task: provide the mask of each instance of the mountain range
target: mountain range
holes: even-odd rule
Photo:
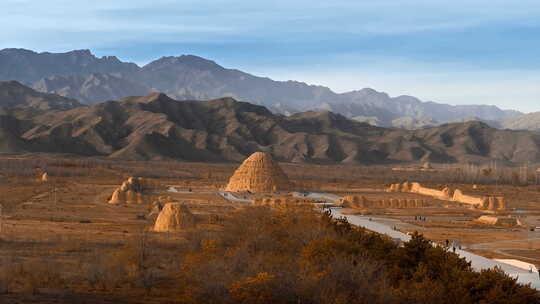
[[[74,100],[56,95],[38,92],[15,81],[0,82],[0,153],[59,153],[127,160],[159,160],[168,159],[192,161],[240,161],[255,151],[267,151],[280,161],[304,163],[381,164],[419,162],[487,162],[496,161],[507,163],[540,162],[540,132],[499,130],[477,121],[449,124],[417,130],[378,127],[350,119],[342,115],[326,111],[308,111],[287,116],[273,113],[265,107],[235,100],[229,97],[203,101],[191,100],[177,101],[162,93],[154,93],[141,97],[130,97],[98,103],[93,105],[83,105]]]
[[[525,130],[540,131],[540,112],[530,113],[525,115],[521,115],[504,121],[499,124],[503,128],[519,130]]]
[[[438,125],[445,123],[479,120],[498,127],[523,125],[506,123],[523,116],[521,112],[510,110],[502,110],[495,106],[479,105],[466,105],[456,106],[431,102],[423,102],[412,96],[391,97],[387,94],[370,88],[339,94],[326,87],[311,85],[296,81],[275,81],[271,79],[252,75],[238,70],[225,68],[210,60],[190,55],[160,58],[141,67],[133,63],[123,62],[113,56],[98,58],[88,50],[80,50],[63,53],[39,53],[22,49],[5,49],[0,51],[0,80],[16,80],[41,92],[52,93],[77,100],[82,103],[89,105],[109,100],[115,100],[128,96],[148,95],[154,92],[162,92],[177,100],[207,100],[228,97],[264,106],[273,112],[286,115],[308,111],[330,111],[360,122],[367,122],[376,126],[412,129]]]

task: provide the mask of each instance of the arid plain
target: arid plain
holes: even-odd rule
[[[221,230],[223,221],[254,203],[278,197],[283,200],[308,193],[326,193],[343,199],[333,205],[346,207],[348,213],[363,214],[403,232],[417,232],[443,245],[447,240],[485,257],[520,260],[540,266],[540,232],[534,228],[540,225],[540,192],[536,172],[531,168],[482,168],[467,166],[421,166],[408,168],[329,166],[283,163],[281,167],[290,180],[290,191],[271,194],[259,194],[244,192],[229,194],[239,201],[227,199],[227,192],[223,192],[239,163],[137,162],[117,162],[106,160],[43,155],[38,158],[33,155],[1,158],[0,186],[2,211],[0,237],[1,285],[12,293],[4,297],[16,304],[22,292],[25,300],[40,303],[59,297],[70,297],[61,286],[69,282],[70,290],[89,294],[88,303],[115,300],[110,291],[123,288],[119,278],[115,278],[114,265],[123,265],[118,277],[129,277],[125,265],[136,270],[147,256],[154,256],[152,267],[159,273],[174,272],[179,265],[174,253],[189,240],[182,230],[163,233],[153,231],[157,215],[152,209],[162,202],[178,202],[188,207],[197,222],[188,230],[197,230],[201,235]],[[460,190],[470,196],[496,196],[505,198],[505,210],[490,211],[422,194],[409,192],[388,192],[391,184],[416,181],[426,188],[441,190],[446,187]],[[141,177],[147,186],[137,202],[110,204],[111,195],[130,177]],[[481,215],[512,219],[516,222],[497,224],[477,221]],[[347,198],[356,196],[367,202],[382,202],[381,206],[360,206],[347,204]],[[112,286],[97,286],[98,276],[110,276],[106,281]],[[398,206],[400,201],[421,201],[422,205]],[[157,303],[162,299],[157,293],[150,298]],[[171,288],[160,283],[160,289]]]

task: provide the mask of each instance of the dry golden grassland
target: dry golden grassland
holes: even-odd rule
[[[183,233],[155,233],[151,231],[155,219],[147,216],[151,202],[161,196],[167,196],[187,204],[192,212],[202,219],[197,227],[199,237],[222,230],[220,221],[242,210],[246,204],[231,203],[213,192],[224,187],[238,164],[221,164],[166,162],[118,162],[93,159],[51,158],[44,156],[40,158],[0,158],[0,203],[3,208],[0,237],[0,293],[4,303],[21,303],[26,302],[45,303],[63,299],[68,303],[73,292],[87,295],[87,303],[122,302],[113,294],[122,294],[122,290],[132,293],[131,285],[142,286],[133,297],[143,303],[159,303],[168,299],[166,294],[155,293],[149,298],[146,292],[158,284],[167,284],[157,278],[171,276],[180,271],[180,262],[175,254],[193,240]],[[540,186],[481,185],[474,190],[471,184],[444,182],[444,173],[426,173],[394,172],[387,168],[362,168],[358,167],[282,164],[284,170],[298,190],[363,195],[370,199],[409,198],[421,198],[415,194],[383,192],[389,183],[405,181],[420,181],[431,187],[454,186],[472,194],[489,193],[509,197],[510,207],[522,210],[528,215],[540,215]],[[472,219],[480,215],[478,211],[456,207],[442,201],[430,200],[431,206],[423,209],[383,210],[372,211],[374,215],[398,220],[409,225],[407,230],[417,230],[432,240],[459,239],[465,246],[484,245],[477,248],[477,252],[500,258],[522,258],[540,265],[540,253],[538,241],[528,240],[540,236],[523,228],[498,228],[472,223]],[[147,193],[148,204],[115,206],[106,203],[112,192],[129,176],[140,176],[151,180],[160,186]],[[41,172],[49,172],[49,181],[45,183],[38,180]],[[171,193],[166,190],[170,186],[191,192]],[[492,241],[522,240],[509,245],[504,243],[486,244]],[[428,216],[428,222],[413,221],[416,215]],[[72,293],[64,291],[67,285]]]

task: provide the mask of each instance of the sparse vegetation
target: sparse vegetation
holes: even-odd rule
[[[436,248],[427,247],[425,239],[417,235],[414,241],[401,248],[388,239],[304,209],[289,209],[285,212],[262,208],[246,208],[242,205],[225,202],[209,192],[225,185],[237,165],[169,162],[114,162],[101,160],[51,159],[19,159],[13,163],[0,160],[0,165],[5,168],[0,189],[4,195],[0,199],[4,212],[3,230],[0,236],[0,292],[8,304],[27,300],[42,303],[57,303],[59,298],[72,303],[84,298],[96,303],[112,302],[131,303],[359,303],[506,303],[511,295],[513,303],[536,303],[535,291],[519,285],[498,271],[473,273],[467,264],[453,255]],[[439,186],[450,183],[452,176],[434,172],[394,172],[384,167],[356,167],[280,164],[298,189],[343,193],[367,188],[371,196],[394,195],[374,190],[387,188],[387,181],[426,180]],[[148,232],[156,219],[140,215],[148,213],[148,205],[112,206],[106,203],[108,196],[133,172],[147,172],[163,185],[154,196],[171,195],[183,203],[187,202],[198,219],[197,227],[173,233]],[[428,222],[412,224],[433,228],[426,234],[440,242],[442,236],[435,233],[436,227],[451,227],[444,231],[468,227],[458,223],[449,224]],[[534,187],[498,186],[505,191],[515,191],[515,196],[527,198],[538,189]],[[36,167],[51,174],[46,184],[37,179]],[[180,190],[196,189],[185,193],[165,193],[167,185],[173,185]],[[490,238],[494,232],[484,229],[483,239]],[[494,172],[480,171],[481,176]],[[505,238],[516,237],[507,232]],[[532,260],[537,257],[529,250]],[[464,211],[450,210],[456,214]]]
[[[159,235],[144,233],[120,247],[106,251],[93,251],[89,258],[70,270],[53,263],[4,263],[2,274],[9,268],[15,280],[3,277],[0,283],[3,292],[24,292],[36,294],[41,290],[67,290],[74,300],[78,294],[93,292],[105,298],[113,294],[127,302],[136,302],[134,295],[181,303],[465,303],[540,303],[537,292],[516,282],[499,271],[473,272],[465,261],[439,247],[433,247],[420,235],[414,235],[411,241],[400,247],[384,237],[352,226],[344,220],[332,220],[328,214],[320,215],[309,209],[302,208],[276,211],[263,207],[252,207],[239,212],[224,222],[222,229],[213,231],[193,230],[171,248],[160,244]]]

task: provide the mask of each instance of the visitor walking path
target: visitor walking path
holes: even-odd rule
[[[215,191],[211,190],[207,191],[198,191],[194,192],[189,190],[181,189],[176,188],[172,186],[168,187],[168,192],[173,193],[181,193],[185,194],[194,193],[216,194],[232,202],[250,203],[253,201],[252,200],[240,198],[236,197],[232,192],[222,191]]]
[[[292,195],[301,198],[307,198],[315,200],[322,200],[329,201],[333,203],[337,203],[337,202],[341,201],[341,197],[332,194],[320,193],[304,193],[306,194],[301,193]]]
[[[251,203],[252,201],[252,200],[240,198],[238,198],[231,193],[232,192],[221,191],[217,191],[217,194],[228,200],[232,202]]]
[[[469,262],[471,262],[471,266],[477,271],[484,269],[491,269],[495,267],[501,268],[505,273],[514,278],[517,278],[517,281],[522,284],[531,284],[532,287],[540,291],[540,277],[538,272],[528,270],[490,259],[462,250],[456,248],[455,253]],[[345,217],[351,224],[362,227],[372,231],[387,235],[395,239],[399,239],[405,242],[409,241],[411,237],[404,233],[395,230],[384,224],[378,223],[372,220],[368,217],[357,215],[351,215],[343,214],[341,208],[331,208],[332,215],[336,217]]]
[[[484,257],[456,248],[455,253],[470,262],[473,269],[477,271],[498,267],[511,277],[517,278],[517,281],[522,284],[529,284],[535,289],[540,290],[540,277],[538,271],[535,269],[531,271]],[[411,236],[396,230],[386,224],[378,222],[369,217],[358,215],[350,215],[342,213],[342,208],[338,207],[329,208],[333,216],[338,217],[345,217],[352,225],[363,227],[369,230],[386,235],[392,238],[405,242],[410,240]],[[307,193],[305,194],[296,194],[295,197],[302,197],[325,201],[332,203],[336,203],[341,201],[340,197],[335,195],[322,193]],[[222,191],[217,191],[216,193],[226,199],[233,202],[250,203],[252,200],[239,198],[235,196],[230,192]],[[181,192],[173,188],[171,192]],[[435,242],[433,246],[438,246]]]

